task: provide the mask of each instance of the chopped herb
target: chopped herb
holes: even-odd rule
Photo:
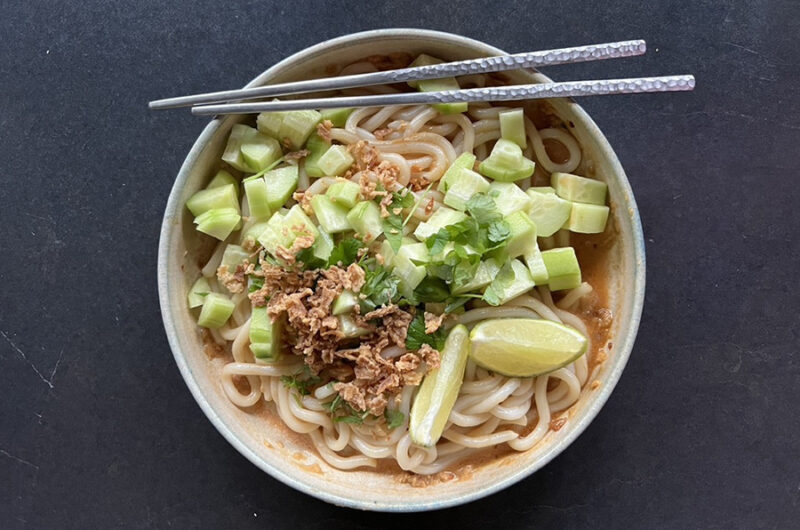
[[[476,296],[459,296],[448,300],[444,310],[445,313],[452,313],[465,304],[471,298]],[[480,298],[479,294],[477,297]]]
[[[248,277],[248,292],[251,293],[257,291],[263,287],[264,282],[264,278],[250,275]]]
[[[417,201],[413,205],[410,212],[405,219],[402,224],[403,227],[409,222],[414,213],[423,201],[432,187],[435,182],[436,181],[432,181],[424,190]],[[409,193],[407,193],[406,196],[413,196]]]
[[[496,244],[501,243],[508,239],[511,236],[509,224],[502,220],[498,220],[491,223],[488,228],[488,240]]]
[[[337,393],[333,400],[329,403],[324,405],[328,412],[332,414],[336,412],[344,403],[343,399],[340,394]]]
[[[466,203],[466,209],[473,218],[481,225],[487,225],[502,218],[501,214],[497,209],[494,199],[485,193],[479,193],[472,196]]]
[[[357,261],[359,252],[364,246],[363,242],[357,239],[351,237],[343,239],[334,247],[328,260],[328,267],[339,264],[346,267]]]
[[[399,298],[398,291],[399,278],[390,274],[386,268],[378,264],[374,264],[370,267],[365,267],[365,283],[360,292],[366,296],[369,301],[377,307],[398,301]]]
[[[307,365],[304,365],[303,370],[291,376],[282,376],[281,381],[287,388],[294,389],[301,395],[309,395],[313,389],[317,387],[322,381],[319,377],[312,375]]]
[[[414,291],[414,297],[417,303],[427,303],[431,302],[436,303],[444,302],[450,295],[450,291],[446,283],[441,279],[429,276],[426,276]]]
[[[405,421],[405,415],[398,410],[391,410],[387,408],[384,413],[385,418],[389,429],[393,429],[402,426]]]
[[[430,335],[425,332],[425,324],[423,312],[418,312],[408,327],[406,342],[406,348],[410,350],[418,350],[423,344],[427,344],[440,351],[443,349],[446,338],[446,333],[444,329],[439,329]]]

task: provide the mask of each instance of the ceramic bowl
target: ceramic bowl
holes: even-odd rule
[[[224,437],[251,462],[285,484],[336,505],[380,511],[424,511],[458,505],[495,493],[534,473],[568,447],[596,416],[621,376],[634,342],[643,304],[645,277],[643,236],[636,205],[626,176],[606,138],[587,114],[570,99],[551,100],[560,118],[576,125],[572,131],[583,148],[584,157],[592,161],[595,175],[608,183],[614,225],[618,233],[608,254],[609,303],[615,317],[610,334],[614,348],[597,375],[601,385],[593,390],[587,387],[570,413],[569,421],[559,431],[551,431],[542,442],[527,452],[510,454],[482,465],[457,480],[418,489],[397,480],[395,476],[368,470],[340,471],[329,467],[311,451],[307,440],[291,432],[272,416],[265,413],[252,414],[235,407],[225,396],[218,379],[222,360],[211,360],[205,355],[196,324],[187,308],[186,295],[191,281],[196,277],[198,256],[208,250],[201,247],[190,218],[183,206],[187,198],[204,186],[215,170],[231,126],[243,117],[233,116],[211,120],[197,140],[182,165],[169,197],[160,237],[158,265],[158,281],[161,309],[169,343],[184,380],[205,414]],[[415,29],[390,29],[351,34],[324,42],[290,56],[256,77],[248,86],[327,76],[342,66],[369,55],[405,52],[415,55],[423,52],[449,60],[498,55],[505,52],[487,44],[453,34]],[[544,75],[528,71],[507,72],[512,83],[549,82]]]

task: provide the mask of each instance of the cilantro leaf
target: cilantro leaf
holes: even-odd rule
[[[466,208],[470,215],[477,221],[479,225],[487,225],[502,218],[501,214],[497,209],[494,199],[485,193],[479,193],[472,196],[466,203]]]
[[[425,242],[431,256],[435,256],[441,253],[444,249],[446,245],[450,240],[450,233],[446,228],[442,228],[435,234],[427,238]]]
[[[406,342],[406,348],[410,350],[418,350],[423,344],[427,344],[440,351],[443,349],[446,338],[446,333],[444,329],[439,329],[430,335],[425,332],[425,324],[423,312],[418,312],[408,327]]]
[[[426,276],[414,291],[415,298],[418,303],[424,303],[428,302],[439,303],[444,301],[449,297],[450,293],[446,283],[440,279],[430,276]]]
[[[351,237],[343,239],[336,245],[332,251],[327,263],[328,267],[341,263],[345,267],[349,266],[350,264],[355,263],[358,257],[358,253],[365,245],[359,240]]]
[[[376,307],[388,304],[397,300],[399,279],[389,273],[387,269],[380,265],[376,265],[365,268],[365,283],[360,292],[366,296]]]
[[[290,376],[282,376],[281,381],[287,388],[294,389],[302,396],[310,394],[312,389],[319,385],[322,381],[319,377],[312,375],[307,365],[304,365],[304,369],[302,371]]]
[[[252,275],[248,275],[248,293],[252,293],[262,288],[264,283],[264,278]]]
[[[397,410],[393,410],[386,408],[384,414],[387,423],[388,429],[393,429],[402,426],[405,420],[405,415],[401,411]]]
[[[506,241],[511,235],[510,228],[507,222],[502,220],[498,220],[491,223],[488,228],[488,240],[496,244]]]

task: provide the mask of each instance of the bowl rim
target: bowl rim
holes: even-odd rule
[[[358,509],[392,512],[413,512],[440,509],[460,505],[494,494],[526,478],[543,467],[574,442],[597,416],[616,386],[627,363],[637,334],[643,307],[645,287],[645,249],[643,232],[637,206],[627,177],[616,155],[606,137],[587,113],[572,101],[573,109],[583,119],[588,134],[596,139],[600,150],[609,161],[613,174],[618,177],[623,200],[616,208],[625,207],[631,222],[633,241],[633,257],[636,263],[633,281],[633,303],[630,322],[624,336],[615,340],[615,360],[594,400],[577,420],[568,434],[541,454],[539,458],[528,466],[519,469],[493,484],[475,489],[470,493],[444,500],[428,499],[423,501],[384,503],[343,496],[314,488],[302,479],[273,467],[255,452],[226,425],[201,390],[181,348],[169,297],[171,280],[168,268],[175,217],[181,214],[180,196],[192,169],[201,153],[221,125],[221,119],[215,117],[203,129],[184,160],[169,194],[160,234],[157,265],[157,279],[161,314],[171,351],[184,381],[201,409],[217,430],[234,448],[252,463],[272,477],[297,490],[335,505]],[[412,28],[388,28],[346,34],[303,49],[285,58],[261,73],[248,83],[245,87],[258,86],[289,65],[302,61],[341,45],[354,44],[364,40],[392,38],[437,40],[455,45],[465,45],[492,55],[505,54],[503,50],[478,40],[442,31]]]

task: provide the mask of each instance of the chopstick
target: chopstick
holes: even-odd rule
[[[589,45],[466,60],[432,65],[352,75],[308,80],[249,88],[183,96],[156,100],[149,102],[149,109],[164,109],[201,104],[314,92],[439,78],[464,75],[504,71],[508,70],[636,56],[644,54],[646,50],[645,40],[629,40],[609,43]]]
[[[244,114],[272,111],[282,111],[312,109],[404,105],[471,102],[506,101],[599,95],[649,93],[657,92],[689,91],[694,89],[696,79],[691,75],[666,76],[619,79],[575,81],[493,87],[433,92],[412,92],[380,95],[305,99],[195,106],[190,111],[195,115]]]

